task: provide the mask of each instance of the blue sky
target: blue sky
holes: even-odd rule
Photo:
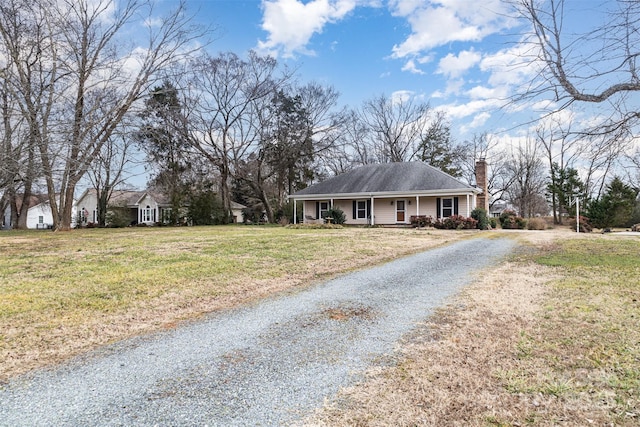
[[[523,78],[523,70],[505,72],[504,65],[514,60],[512,53],[517,47],[519,24],[501,0],[442,0],[438,2],[418,0],[188,0],[188,8],[198,11],[198,19],[218,27],[215,40],[210,48],[213,52],[230,50],[242,54],[250,49],[276,56],[278,60],[298,69],[303,81],[315,81],[334,86],[341,94],[341,103],[358,108],[364,100],[382,94],[407,94],[428,102],[434,107],[446,109],[455,125],[454,133],[458,139],[466,139],[489,128],[511,128],[517,121],[505,117],[500,98],[505,98],[511,88]]]
[[[522,65],[523,52],[530,50],[521,42],[528,29],[504,0],[186,0],[189,11],[197,13],[197,20],[215,27],[214,40],[209,48],[212,53],[232,51],[241,56],[251,49],[277,57],[279,61],[297,69],[302,82],[315,81],[335,87],[341,94],[340,103],[355,108],[361,106],[363,101],[384,93],[389,96],[412,96],[446,112],[452,123],[452,136],[459,141],[469,140],[475,135],[486,132],[506,142],[524,138],[531,133],[532,121],[552,111],[557,105],[543,98],[516,105],[506,103],[510,96],[535,79],[536,67]],[[565,25],[568,33],[587,32],[608,18],[602,12],[603,7],[612,7],[616,3],[599,0],[565,0]],[[566,119],[589,121],[591,113],[565,111]],[[163,0],[169,5],[175,0]]]

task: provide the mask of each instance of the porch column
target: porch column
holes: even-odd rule
[[[469,217],[470,215],[470,201],[469,194],[467,194],[466,197],[466,201],[467,205],[466,209],[467,211],[467,215],[465,216]]]
[[[295,225],[297,222],[297,204],[295,199],[293,199],[293,205],[294,203],[293,210],[293,224]]]
[[[419,196],[416,196],[416,216],[419,216],[420,215],[419,206]]]
[[[375,218],[374,211],[374,197],[371,197],[371,224],[369,225],[375,225],[375,223],[374,216]]]

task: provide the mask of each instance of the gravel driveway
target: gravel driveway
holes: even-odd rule
[[[340,387],[351,384],[369,366],[391,355],[398,340],[472,279],[473,270],[486,267],[514,249],[514,241],[507,238],[493,239],[476,238],[462,241],[331,280],[295,294],[266,300],[252,306],[213,315],[204,320],[170,331],[130,340],[106,347],[51,370],[45,370],[17,378],[0,388],[0,426],[183,426],[283,425],[300,419],[337,392]]]

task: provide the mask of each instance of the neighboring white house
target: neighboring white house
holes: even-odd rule
[[[231,201],[232,223],[239,223],[243,222],[243,215],[242,213],[243,209],[248,208],[244,205],[233,201]]]
[[[504,211],[508,209],[512,209],[507,203],[507,202],[502,200],[498,200],[493,203],[493,204],[490,209],[489,216],[492,217],[498,218]]]
[[[109,200],[108,204],[111,209],[116,208],[123,209],[128,217],[128,221],[131,225],[140,224],[152,225],[161,222],[167,222],[171,215],[171,206],[168,200],[161,195],[148,191],[122,190],[114,190]],[[97,224],[98,220],[98,207],[97,193],[95,189],[87,189],[80,197],[76,204],[79,213],[78,220],[82,226],[86,226],[90,224]]]
[[[26,226],[29,229],[49,229],[53,227],[53,215],[47,195],[33,195],[27,200],[28,206]],[[13,228],[14,224],[12,223],[11,206],[7,205],[3,213],[1,228],[4,229],[8,229]],[[18,197],[16,201],[17,209],[20,210],[23,202],[23,197]],[[76,209],[74,206],[73,211],[72,226],[75,226],[74,221],[76,214]]]
[[[169,221],[172,209],[168,199],[162,195],[151,191],[117,190],[112,193],[108,205],[112,211],[118,209],[126,218],[128,224],[132,225],[141,224],[154,225],[158,223],[165,223]],[[87,189],[74,203],[72,214],[72,227],[94,225],[98,224],[97,197],[96,189]],[[53,227],[53,218],[47,195],[32,195],[28,202],[29,206],[27,221],[27,228],[34,229],[48,229]],[[7,206],[4,210],[0,206],[0,229],[10,229],[14,226],[12,222],[11,207]],[[233,222],[243,222],[242,210],[247,206],[231,201],[231,206]],[[19,197],[17,201],[18,209],[20,209],[23,199]],[[186,211],[181,214],[186,215]]]
[[[108,204],[110,209],[114,209],[118,208],[124,210],[124,214],[128,216],[128,221],[130,225],[141,224],[153,225],[159,223],[168,223],[171,217],[172,209],[169,199],[165,196],[159,193],[148,190],[143,191],[127,190],[114,190],[109,200]],[[98,218],[97,205],[98,205],[96,189],[87,189],[80,197],[76,204],[79,213],[78,220],[82,226],[86,226],[90,224],[97,224]],[[233,222],[242,222],[242,209],[247,207],[235,202],[231,202],[231,206]],[[181,217],[186,215],[186,207],[185,212],[181,212]]]

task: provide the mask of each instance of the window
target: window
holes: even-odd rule
[[[356,202],[356,219],[366,219],[367,217],[367,201],[365,200],[360,200]]]
[[[39,216],[38,218],[38,222],[39,224],[43,224],[44,222],[44,218],[43,216]]]
[[[453,215],[453,199],[451,198],[443,198],[442,201],[442,217],[449,217]]]
[[[148,204],[145,209],[142,210],[142,222],[155,222],[155,211],[156,210],[152,209]]]
[[[329,210],[330,206],[328,205],[330,205],[328,201],[321,201],[323,202],[319,202],[319,214],[318,219],[325,218],[326,215]]]
[[[442,201],[442,207],[441,216],[444,217],[448,217],[452,216],[454,211],[453,206],[454,206],[453,202],[453,198],[443,198]]]

